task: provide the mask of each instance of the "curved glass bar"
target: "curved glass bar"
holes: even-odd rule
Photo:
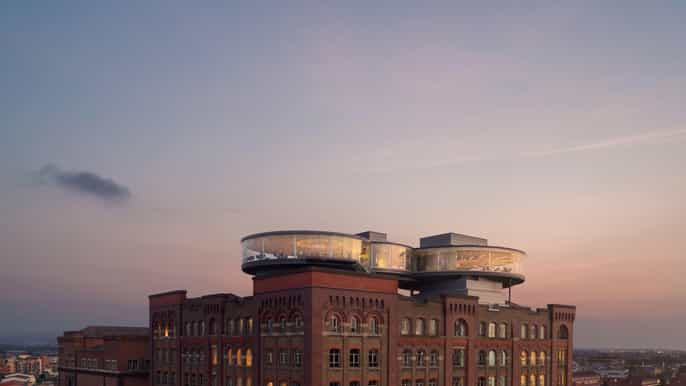
[[[417,249],[413,250],[413,272],[420,273],[462,271],[487,272],[523,275],[522,263],[525,253],[521,251],[506,248],[479,246],[472,247],[468,246],[436,247],[435,248]]]
[[[390,270],[408,272],[412,269],[411,264],[412,248],[398,244],[388,243],[382,243],[376,242],[371,244],[371,254],[372,268],[382,270]]]
[[[319,258],[317,259],[331,259],[356,261],[364,266],[368,266],[369,262],[368,253],[368,242],[360,238],[338,234],[306,232],[300,233],[287,232],[281,233],[276,232],[247,238],[242,240],[243,263],[247,263],[266,260]]]
[[[370,241],[361,237],[341,233],[312,231],[279,231],[246,236],[242,241],[242,259],[245,269],[257,270],[261,267],[273,267],[270,262],[277,264],[285,262],[309,264],[308,260],[323,260],[322,264],[356,263],[366,270],[402,274],[444,274],[471,272],[475,274],[481,273],[485,276],[519,277],[523,280],[522,262],[526,254],[522,251],[503,247],[481,246],[454,246],[419,248],[415,249],[401,244],[381,241]]]

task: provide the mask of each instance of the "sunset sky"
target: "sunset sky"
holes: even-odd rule
[[[353,233],[371,229],[388,233],[392,240],[417,245],[420,236],[452,231],[486,237],[492,243],[527,250],[525,283],[513,289],[514,302],[534,306],[561,303],[577,305],[576,347],[686,347],[686,5],[683,1],[552,2],[506,2],[477,6],[459,2],[347,1],[334,4],[265,2],[82,2],[7,1],[0,8],[0,336],[49,336],[91,324],[146,324],[149,293],[187,288],[191,297],[219,291],[250,295],[251,278],[240,271],[240,237],[254,232],[283,229],[319,229]]]

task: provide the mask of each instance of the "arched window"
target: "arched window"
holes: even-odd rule
[[[521,366],[527,366],[528,353],[526,351],[522,351],[520,355],[521,362]]]
[[[185,325],[185,335],[188,336],[192,336],[192,329],[191,324],[190,322],[186,322]]]
[[[507,352],[505,351],[501,351],[500,360],[500,366],[507,366]]]
[[[231,320],[226,320],[225,325],[225,334],[228,335],[233,335],[234,331],[234,323],[233,319],[229,319]]]
[[[419,336],[424,335],[424,319],[420,318],[417,318],[415,321],[415,330],[414,334]]]
[[[459,320],[455,322],[455,334],[453,335],[460,337],[466,337],[468,334],[467,323],[463,319],[459,319]]]
[[[429,361],[429,363],[431,367],[438,367],[439,354],[438,351],[434,351],[436,350],[432,351],[431,350]]]
[[[237,318],[236,321],[237,335],[243,335],[244,331],[244,323],[242,318]]]
[[[480,322],[479,325],[479,336],[486,336],[487,334],[487,326],[486,322]]]
[[[285,316],[282,316],[280,319],[280,331],[282,332],[286,332],[287,325]]]
[[[531,351],[530,354],[530,360],[529,362],[530,366],[535,366],[536,364],[537,359],[537,355],[535,351]]]
[[[478,365],[481,366],[485,366],[487,361],[486,354],[486,352],[482,350],[478,352]]]
[[[360,331],[360,319],[355,316],[353,316],[350,321],[350,331],[353,333],[359,333]]]
[[[243,355],[242,357],[242,352],[241,348],[238,348],[236,351],[236,362],[237,366],[243,366],[244,364],[243,359],[244,361]]]
[[[503,322],[499,324],[498,335],[499,338],[507,338],[507,323],[506,323]]]
[[[273,322],[271,318],[268,318],[266,321],[266,328],[268,333],[272,333],[273,331]]]
[[[163,331],[163,335],[164,337],[168,337],[170,336],[169,323],[167,322],[165,322]]]
[[[401,320],[400,331],[401,335],[409,335],[410,331],[410,321],[408,318],[404,318]]]
[[[527,338],[528,326],[527,324],[522,324],[520,327],[520,337],[521,339],[525,339]]]
[[[488,325],[488,337],[491,338],[495,338],[496,336],[496,323],[494,322],[490,322]]]
[[[193,336],[197,336],[198,334],[198,326],[196,322],[194,321],[191,323],[192,327],[192,331],[191,335]]]
[[[539,381],[538,385],[541,386],[545,386],[545,375],[541,373],[540,375],[539,373]]]
[[[339,368],[341,367],[340,354],[340,350],[335,348],[329,350],[328,359],[330,369],[331,368]]]
[[[403,367],[411,367],[412,365],[412,351],[409,349],[404,349],[402,353],[402,361]]]
[[[328,329],[332,332],[340,332],[341,328],[341,323],[339,317],[336,315],[332,315],[329,319],[328,323],[329,323]]]
[[[378,321],[375,317],[371,317],[369,320],[369,325],[370,333],[373,335],[378,335],[380,334],[380,330]]]
[[[226,353],[226,357],[227,365],[232,365],[233,363],[233,353],[231,347],[228,347]]]
[[[537,339],[538,331],[537,327],[536,325],[532,325],[530,329],[530,339]]]
[[[204,321],[200,321],[199,326],[199,334],[200,336],[204,336],[205,334],[205,325]]]
[[[424,367],[425,365],[425,352],[422,350],[418,350],[417,353],[417,359],[416,359],[418,368],[419,367]]]
[[[488,353],[488,365],[489,367],[493,367],[496,366],[496,351],[494,350],[490,350]]]
[[[559,326],[558,337],[560,339],[568,339],[569,334],[568,332],[568,328],[564,325]]]
[[[438,334],[438,320],[436,319],[432,319],[429,321],[428,332],[429,336],[437,336]]]
[[[251,367],[252,365],[252,352],[250,348],[247,348],[246,351],[245,355],[245,359],[246,367]]]
[[[544,351],[540,351],[542,352],[539,352],[539,356],[538,361],[539,365],[544,365],[546,360],[546,353]]]
[[[546,339],[546,327],[543,325],[539,327],[539,339]]]
[[[216,323],[214,318],[211,318],[209,322],[209,334],[211,335],[215,335],[216,333]]]

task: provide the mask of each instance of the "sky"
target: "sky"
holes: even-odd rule
[[[686,349],[686,288],[684,284],[686,237],[686,4],[678,1],[472,2],[356,1],[334,2],[197,2],[165,1],[71,2],[5,1],[0,10],[0,337],[54,336],[65,330],[96,324],[146,325],[148,294],[186,288],[192,297],[215,292],[251,293],[251,278],[240,271],[240,237],[254,232],[284,229],[319,229],[353,233],[369,230],[386,232],[392,240],[417,245],[421,236],[453,231],[489,238],[490,243],[527,250],[525,283],[513,289],[513,301],[537,307],[553,302],[577,305],[575,344],[579,347],[656,347]]]

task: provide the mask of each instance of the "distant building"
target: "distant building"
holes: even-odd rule
[[[4,377],[0,382],[0,386],[30,386],[36,384],[36,377],[32,375],[19,373],[12,373],[14,374],[9,374]]]
[[[149,386],[148,373],[149,357],[148,352],[149,332],[148,328],[128,327],[99,327],[88,327],[78,331],[68,331],[58,338],[59,359],[58,368],[59,375],[58,380],[58,386]]]
[[[43,372],[42,362],[40,357],[35,356],[27,354],[21,354],[16,357],[16,373],[28,374],[33,375],[37,377]]]
[[[594,372],[587,371],[589,372],[583,372],[573,373],[572,378],[572,386],[598,386],[602,385],[602,379],[600,375]]]

